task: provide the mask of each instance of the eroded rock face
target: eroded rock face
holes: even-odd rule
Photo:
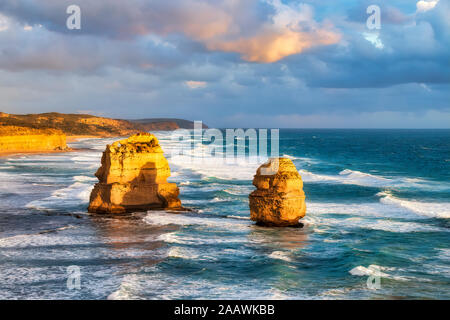
[[[170,168],[157,139],[154,135],[147,133],[139,133],[127,139],[119,141],[107,146],[102,157],[102,164],[96,173],[99,182],[95,186],[91,194],[88,212],[93,213],[120,213],[158,209],[165,209],[178,210],[182,208],[178,198],[179,190],[175,183],[168,183],[167,179],[170,175]]]
[[[250,193],[249,200],[251,219],[261,225],[270,226],[294,226],[299,225],[299,219],[305,216],[306,212],[305,195],[302,189],[303,185],[302,179],[295,166],[290,159],[282,158],[269,159],[269,162],[259,167],[253,181],[253,185],[258,189]]]
[[[0,125],[0,152],[34,152],[61,151],[68,150],[66,142],[66,136],[62,131],[50,129],[40,129],[28,128],[13,126],[6,126]],[[0,117],[2,117],[1,113]]]

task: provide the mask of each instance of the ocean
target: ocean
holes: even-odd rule
[[[248,195],[254,188],[251,181],[259,164],[240,159],[237,164],[218,163],[212,159],[199,162],[191,161],[185,156],[170,156],[178,144],[172,141],[170,132],[155,132],[167,156],[172,172],[170,181],[178,184],[183,205],[194,211],[177,214],[155,211],[121,216],[90,216],[86,210],[104,146],[118,139],[83,139],[69,145],[77,152],[39,155],[24,155],[0,159],[0,299],[450,299],[450,130],[280,130],[280,155],[292,159],[303,179],[307,210],[303,228],[267,228],[256,226],[249,220]],[[79,272],[79,286],[75,288],[69,284],[74,266]],[[366,284],[375,278],[379,280],[376,287]]]

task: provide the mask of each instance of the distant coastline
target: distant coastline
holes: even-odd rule
[[[114,119],[84,114],[73,114],[51,113],[33,114],[19,115],[0,112],[0,156],[11,155],[22,153],[44,153],[67,152],[72,150],[67,147],[67,142],[73,142],[82,138],[101,138],[125,136],[129,136],[139,132],[160,131],[168,131],[175,130],[180,128],[189,129],[193,128],[193,122],[188,120],[180,119],[161,118],[155,119],[130,120]]]

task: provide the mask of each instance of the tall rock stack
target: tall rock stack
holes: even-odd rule
[[[305,216],[306,212],[305,195],[302,189],[303,185],[301,177],[292,161],[285,158],[275,158],[270,160],[266,163],[259,167],[253,180],[253,184],[257,189],[249,195],[249,200],[251,220],[256,221],[259,225],[270,226],[299,226],[299,219]]]
[[[147,133],[139,133],[127,139],[119,141],[107,146],[103,154],[100,167],[96,173],[99,182],[95,185],[90,197],[90,202],[88,210],[91,213],[120,213],[158,209],[166,209],[177,210],[182,209],[180,200],[178,198],[179,190],[175,183],[168,183],[167,179],[170,175],[170,168],[157,139],[154,135]]]

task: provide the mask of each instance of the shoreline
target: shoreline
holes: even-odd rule
[[[69,135],[71,136],[66,136],[66,141],[67,143],[71,143],[76,142],[81,139],[95,139],[108,138],[106,137],[101,136],[85,135]]]
[[[1,158],[10,157],[15,157],[25,155],[37,155],[42,154],[42,155],[46,154],[65,153],[76,152],[86,150],[92,150],[90,149],[71,149],[73,148],[66,150],[34,150],[26,151],[28,150],[14,151],[0,151],[0,160]]]

